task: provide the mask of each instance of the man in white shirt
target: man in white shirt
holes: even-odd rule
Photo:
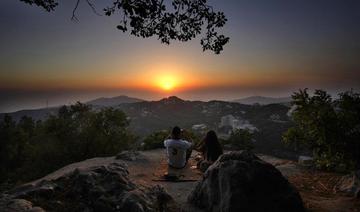
[[[172,167],[177,168],[184,168],[190,155],[186,155],[189,154],[187,150],[191,148],[192,144],[192,143],[185,140],[181,139],[181,130],[178,126],[174,127],[172,131],[171,138],[164,141],[164,146],[166,147],[166,151],[168,160],[168,164]]]

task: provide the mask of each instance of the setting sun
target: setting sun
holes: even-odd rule
[[[178,81],[176,80],[174,76],[162,76],[157,79],[157,83],[156,84],[163,90],[168,91],[172,90],[178,85]]]

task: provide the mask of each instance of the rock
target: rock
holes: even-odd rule
[[[298,161],[299,164],[305,166],[309,166],[313,165],[313,161],[314,162],[312,157],[306,156],[299,156]]]
[[[137,151],[124,151],[120,153],[116,156],[116,159],[128,161],[145,160],[146,160],[146,157]]]
[[[289,178],[287,177],[294,176],[300,174],[303,170],[297,164],[291,163],[285,163],[287,164],[283,164],[276,166],[275,166],[281,173],[284,177]]]
[[[134,211],[139,212],[167,210],[169,204],[173,201],[170,195],[160,186],[152,187],[146,187],[137,185],[128,178],[128,172],[126,164],[120,161],[91,167],[80,167],[53,180],[34,181],[37,183],[22,186],[8,192],[8,198],[12,201],[17,201],[16,206],[24,208],[23,212],[31,208],[33,211],[40,211],[43,209],[51,211]],[[42,207],[40,208],[32,208],[33,204]],[[20,203],[17,199],[22,199]]]
[[[42,208],[38,207],[33,207],[33,203],[24,199],[12,199],[7,197],[3,197],[0,201],[0,208],[2,212],[45,212]]]
[[[206,171],[209,167],[210,165],[211,167],[212,163],[208,161],[204,160],[203,160],[198,163],[198,167],[201,172],[206,172]]]
[[[273,165],[265,162],[250,152],[246,151],[234,151],[222,155],[215,163],[211,165],[205,173],[203,178],[196,186],[189,196],[188,199],[189,204],[206,211],[298,211],[304,211],[302,200],[298,192],[282,175]]]
[[[360,198],[360,170],[358,170],[353,173],[342,177],[339,181],[336,186],[336,189],[347,194],[348,196],[352,196],[356,198]]]

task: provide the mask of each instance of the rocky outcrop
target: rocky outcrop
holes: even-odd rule
[[[160,186],[148,187],[139,186],[129,180],[126,164],[120,161],[101,165],[77,168],[55,179],[37,181],[32,184],[27,184],[10,191],[1,201],[3,208],[7,208],[11,207],[9,211],[41,211],[43,210],[50,211],[130,211],[142,212],[144,211],[157,211],[170,210],[174,207],[172,198]]]
[[[2,212],[41,212],[45,212],[42,208],[38,207],[33,207],[33,206],[32,202],[22,199],[12,199],[8,197],[4,197],[0,199],[0,208]]]
[[[144,160],[142,161],[146,160],[146,157],[144,155],[137,151],[123,151],[119,153],[116,157],[116,159],[127,161],[131,161]]]
[[[282,175],[273,165],[265,162],[250,152],[244,151],[228,152],[223,155],[212,165],[208,169],[205,173],[203,178],[197,185],[188,198],[188,202],[200,209],[207,211],[304,211],[302,200],[298,192]]]

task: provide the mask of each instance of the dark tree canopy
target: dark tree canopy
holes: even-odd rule
[[[295,125],[289,129],[283,136],[284,142],[288,144],[294,144],[297,146],[303,146],[313,151],[313,155],[315,158],[316,165],[322,168],[329,169],[341,170],[345,168],[351,169],[355,168],[360,169],[360,94],[352,90],[339,94],[337,99],[333,100],[330,94],[322,90],[316,90],[311,97],[306,88],[294,93],[292,96],[292,104],[295,109],[292,114]]]
[[[87,105],[79,102],[73,105],[60,107],[56,115],[50,115],[43,121],[36,121],[29,117],[24,116],[17,123],[10,115],[5,115],[0,121],[0,193],[2,189],[2,183],[6,181],[15,182],[19,180],[24,181],[35,179],[66,165],[75,162],[95,157],[103,157],[116,154],[126,149],[133,148],[136,138],[128,129],[129,121],[125,114],[120,110],[111,108],[105,108],[98,110],[94,110]]]
[[[207,0],[171,0],[171,6],[167,7],[163,0],[112,0],[112,4],[104,9],[105,15],[110,16],[117,13],[121,15],[122,18],[117,28],[124,32],[129,31],[132,35],[145,38],[156,36],[162,43],[169,44],[171,40],[176,40],[184,42],[190,40],[205,31],[201,41],[203,51],[207,50],[211,50],[218,55],[223,50],[223,46],[229,41],[229,37],[219,34],[218,29],[224,26],[227,20],[223,12],[214,11],[212,7],[207,4]],[[54,0],[19,0],[32,5],[36,5],[43,8],[49,12],[54,10],[59,3]],[[81,0],[75,0],[75,5],[73,19],[76,19],[75,12]],[[92,9],[96,12],[94,5],[88,0],[84,0]]]

